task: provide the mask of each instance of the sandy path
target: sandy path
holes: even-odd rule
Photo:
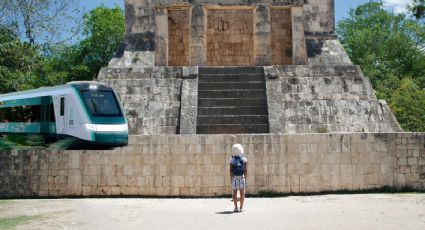
[[[230,212],[233,208],[230,199],[90,199],[60,200],[15,200],[6,202],[0,205],[0,217],[9,217],[21,215],[39,215],[36,219],[17,227],[17,229],[167,229],[232,229],[256,230],[277,229],[402,229],[425,229],[425,194],[399,194],[395,195],[379,194],[370,194],[366,195],[337,195],[273,198],[248,198],[246,203],[245,212],[234,214]]]

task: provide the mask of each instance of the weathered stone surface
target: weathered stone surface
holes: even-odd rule
[[[163,7],[158,7],[156,10],[155,20],[156,26],[157,29],[155,35],[156,35],[155,52],[156,50],[155,57],[155,65],[158,66],[167,66],[168,64],[168,52],[167,48],[169,47],[169,26],[168,22],[167,9]]]
[[[133,68],[150,67],[154,66],[155,62],[155,53],[151,51],[139,52],[141,51],[125,51],[119,56],[117,56],[113,58],[112,59],[109,63],[108,67],[113,68]]]
[[[169,58],[168,65],[173,66],[189,66],[189,49],[190,27],[190,13],[189,8],[182,8],[184,9],[173,10],[169,10],[168,12],[169,44],[168,54]]]
[[[379,103],[370,88],[370,82],[364,78],[359,68],[351,65],[345,66],[303,66],[271,67],[266,68],[267,86],[267,94],[271,132],[279,133],[350,132],[397,132],[402,130],[388,107],[384,103]]]
[[[181,105],[181,92],[183,69],[178,67],[153,67],[151,68],[108,68],[102,69],[99,75],[99,80],[108,84],[114,88],[120,99],[128,121],[130,134],[174,134],[178,133],[180,111]]]
[[[352,63],[339,41],[336,39],[325,40],[307,39],[308,63],[312,65],[348,65],[352,64]]]
[[[206,37],[207,33],[207,14],[205,8],[197,4],[195,4],[192,9],[191,28],[190,56],[190,65],[195,66],[203,66],[207,65],[207,41]]]
[[[182,91],[181,107],[180,116],[180,134],[196,134],[197,117],[198,101],[198,79],[196,78],[194,79],[187,79],[183,80]]]
[[[271,36],[270,10],[265,5],[255,6],[255,16],[254,37],[255,59],[255,65],[260,66],[269,66],[272,62],[270,54],[272,50],[272,46],[273,40]]]
[[[259,72],[234,72],[236,68],[214,68],[219,72],[207,74],[207,78],[214,77],[215,83],[201,83],[201,88],[209,85],[210,89],[200,89],[199,98],[202,105],[202,122],[210,123],[218,121],[213,113],[218,110],[224,118],[223,122],[228,126],[232,126],[236,120],[246,127],[261,123],[258,129],[262,132],[283,133],[352,132],[394,132],[402,130],[385,102],[378,102],[369,80],[358,67],[353,65],[335,35],[334,0],[267,0],[263,1],[233,0],[198,0],[194,1],[180,0],[126,0],[126,35],[122,45],[108,67],[100,73],[99,80],[111,84],[122,100],[129,123],[131,134],[162,134],[193,133],[193,123],[196,127],[197,102],[197,66],[236,66],[242,69],[257,66],[264,69],[267,92],[267,109],[265,104],[265,97],[253,80]],[[239,114],[244,108],[255,116]],[[251,107],[261,107],[269,113],[262,112]],[[264,126],[267,115],[270,129]],[[219,126],[214,132],[222,132],[223,128]]]
[[[306,47],[304,33],[305,29],[304,24],[305,26],[304,19],[304,13],[302,8],[300,7],[292,7],[291,11],[292,17],[292,28],[293,42],[292,40],[293,48],[292,63],[295,65],[303,65],[307,64],[307,60]]]
[[[210,9],[207,14],[207,62],[209,66],[250,66],[254,65],[254,48],[253,27],[254,23],[253,18],[253,10],[248,10]]]
[[[185,65],[202,66],[207,65],[232,66],[261,66],[273,64],[306,64],[306,38],[310,45],[310,49],[314,40],[322,40],[331,37],[335,37],[334,8],[334,0],[293,1],[285,0],[248,1],[244,0],[221,1],[215,0],[182,1],[178,0],[125,0],[126,30],[125,38],[110,66],[123,67],[156,66],[181,66]],[[285,17],[276,17],[276,12],[292,12],[287,14],[278,14]],[[147,55],[152,51],[154,56]],[[276,61],[271,61],[274,55]],[[276,27],[275,31],[269,27]]]
[[[244,146],[246,155],[249,161],[247,193],[254,194],[265,190],[285,193],[294,192],[313,192],[347,190],[353,191],[388,186],[396,188],[409,187],[424,191],[425,179],[425,133],[346,133],[342,134],[316,134],[278,135],[274,134],[258,135],[162,135],[130,136],[130,146],[109,151],[0,151],[0,198],[17,197],[101,196],[120,195],[190,196],[216,196],[229,194],[230,182],[228,175],[228,160],[232,154],[231,147],[233,143],[240,143]]]

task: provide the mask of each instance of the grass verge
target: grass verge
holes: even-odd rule
[[[0,218],[0,230],[3,230],[12,229],[17,226],[24,223],[36,218],[38,216],[19,216],[15,217],[5,218]]]
[[[277,192],[273,190],[261,190],[258,194],[252,195],[246,195],[252,197],[267,197],[265,198],[273,197],[277,197],[300,196],[304,196],[325,195],[329,195],[360,194],[382,193],[383,194],[423,194],[425,191],[419,191],[410,187],[395,188],[388,186],[383,186],[385,187],[371,189],[361,190],[344,190],[332,191],[314,192],[308,193],[304,192],[298,193],[283,193]]]

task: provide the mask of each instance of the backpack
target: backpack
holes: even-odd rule
[[[245,165],[243,159],[239,156],[231,156],[233,157],[233,161],[232,174],[235,176],[242,176],[244,173],[245,169]]]

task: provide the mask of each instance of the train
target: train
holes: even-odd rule
[[[64,85],[49,87],[44,87],[36,89],[5,94],[0,95],[0,135],[20,134],[27,135],[40,135],[47,138],[59,139],[72,138],[76,140],[75,145],[88,147],[92,146],[115,147],[124,146],[128,144],[128,124],[119,99],[111,87],[103,83],[92,81],[79,81],[77,82],[71,82]]]

